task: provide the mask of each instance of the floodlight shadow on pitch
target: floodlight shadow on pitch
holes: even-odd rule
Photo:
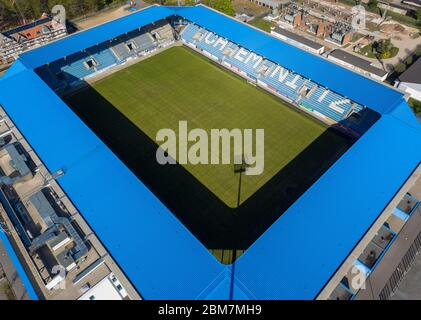
[[[246,172],[248,167],[250,167],[249,162],[247,155],[248,154],[244,154],[242,155],[235,155],[234,158],[234,173],[242,173]]]

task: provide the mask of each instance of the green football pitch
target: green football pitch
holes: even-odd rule
[[[151,140],[155,141],[157,133],[160,129],[169,128],[177,132],[180,120],[188,121],[188,129],[201,128],[206,130],[226,128],[253,129],[264,129],[264,171],[260,176],[242,175],[241,188],[239,188],[239,174],[235,173],[233,165],[183,165],[184,168],[211,192],[230,208],[234,208],[245,201],[302,152],[327,130],[325,126],[309,116],[296,111],[281,100],[264,91],[249,84],[245,80],[213,63],[206,58],[185,47],[174,47],[110,75],[92,84],[93,90],[83,90],[67,98],[69,104],[84,117],[88,114],[97,121],[113,122],[103,114],[104,104],[110,104],[115,108]],[[126,127],[109,126],[113,136],[121,142],[126,134]],[[127,145],[127,154],[134,151]]]

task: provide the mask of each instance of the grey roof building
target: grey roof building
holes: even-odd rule
[[[328,58],[340,64],[359,72],[369,76],[377,80],[384,81],[389,73],[384,70],[377,67],[373,66],[371,62],[365,59],[359,57],[354,54],[352,54],[340,49],[337,49],[328,54]]]
[[[283,40],[303,49],[313,52],[313,53],[322,54],[324,50],[324,45],[318,43],[307,38],[287,30],[283,28],[276,27],[271,31],[271,35],[272,34]]]
[[[421,59],[419,59],[411,65],[395,82],[395,87],[401,89],[407,93],[413,98],[421,101]]]

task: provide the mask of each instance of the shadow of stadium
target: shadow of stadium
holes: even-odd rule
[[[181,165],[171,165],[163,166],[158,164],[155,156],[158,145],[145,134],[93,88],[86,84],[83,95],[90,98],[82,103],[78,99],[78,93],[63,99],[68,105],[113,152],[208,249],[236,249],[245,250],[272,224],[353,144],[353,140],[343,135],[333,128],[329,128],[287,165],[283,168],[262,187],[237,208],[231,208],[226,205]]]

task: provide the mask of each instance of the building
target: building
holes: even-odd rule
[[[111,273],[95,285],[87,290],[78,300],[122,300],[127,298],[127,293],[123,287],[113,273]]]
[[[289,0],[250,0],[250,1],[259,5],[265,7],[272,9],[272,10],[278,8],[283,5],[290,2]]]
[[[59,23],[50,17],[44,15],[41,19],[19,27],[0,33],[0,64],[7,64],[13,61],[22,53],[30,49],[47,43],[55,39],[61,38],[67,34],[67,30],[65,25]]]
[[[361,73],[379,81],[383,81],[388,77],[388,72],[374,66],[368,61],[355,55],[340,49],[336,49],[328,54],[328,59],[329,59],[337,63]]]
[[[421,59],[419,59],[414,63],[402,74],[398,78],[395,82],[395,87],[399,88],[407,93],[413,98],[417,100],[421,101]]]
[[[58,179],[65,193],[72,201],[144,299],[345,299],[355,297],[359,288],[342,283],[354,266],[364,274],[373,273],[390,247],[386,245],[396,238],[390,219],[410,220],[399,211],[412,213],[418,200],[407,199],[407,194],[420,176],[421,144],[421,127],[406,102],[403,94],[394,88],[370,79],[319,56],[314,55],[204,6],[173,8],[154,5],[124,17],[24,53],[0,80],[0,103],[51,172],[64,171]],[[236,262],[234,267],[219,263],[173,214],[87,126],[67,106],[54,90],[58,84],[52,80],[48,85],[38,73],[45,66],[75,54],[82,55],[83,59],[75,59],[83,72],[79,79],[69,79],[73,84],[102,70],[83,68],[84,50],[105,43],[97,57],[109,54],[109,46],[118,47],[113,39],[161,20],[174,17],[195,33],[190,36],[181,33],[182,41],[191,46],[201,44],[213,52],[215,64],[224,53],[215,47],[200,41],[200,30],[207,30],[215,38],[235,43],[241,53],[265,58],[279,71],[282,67],[290,77],[289,88],[295,87],[295,104],[318,89],[314,103],[327,110],[341,111],[341,117],[331,123],[335,128],[348,120],[351,114],[357,120],[368,115],[371,120],[354,144],[254,242]],[[111,295],[116,296],[108,280],[104,280],[106,289],[101,285],[84,297],[88,299]],[[333,92],[335,101],[323,101]],[[111,59],[106,68],[112,68],[116,61]],[[259,70],[260,74],[257,84],[267,70]],[[23,85],[27,90],[21,95]]]
[[[378,6],[380,9],[389,10],[396,13],[404,15],[407,15],[411,10],[406,7],[399,4],[394,3],[390,3],[381,1],[379,1]],[[403,1],[402,3],[404,3]]]
[[[280,21],[281,24],[284,24],[289,26],[293,28],[301,25],[303,19],[303,15],[301,11],[297,10],[298,11],[292,11],[285,14]]]
[[[317,54],[323,54],[325,47],[321,44],[287,30],[279,27],[275,27],[271,32],[275,36],[289,43],[307,51]]]
[[[307,32],[308,32],[316,36],[316,37],[323,36],[324,36],[325,30],[325,22],[321,21],[317,23],[310,24],[307,30]]]

